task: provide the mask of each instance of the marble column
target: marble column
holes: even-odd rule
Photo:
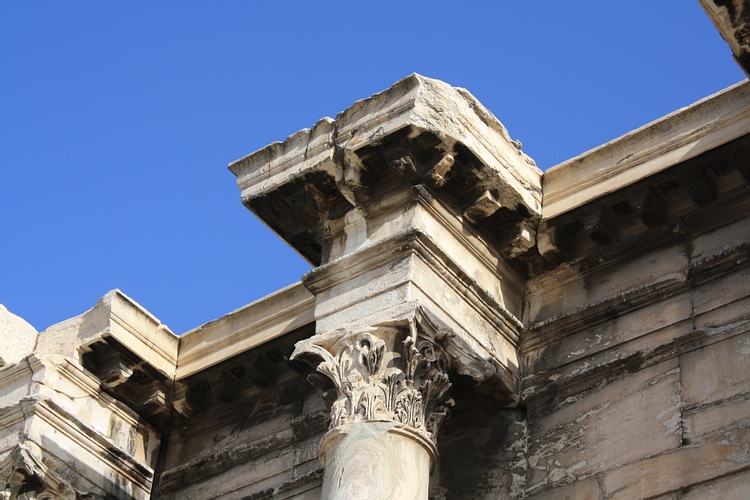
[[[446,394],[451,385],[448,376],[451,363],[440,341],[421,329],[416,321],[404,321],[393,325],[382,325],[352,330],[344,328],[324,334],[319,334],[298,343],[292,358],[304,359],[317,368],[315,375],[324,377],[335,388],[337,399],[332,403],[330,430],[320,443],[319,456],[325,467],[323,498],[328,500],[427,499],[430,472],[437,455],[436,441],[439,424],[446,417],[453,402]]]

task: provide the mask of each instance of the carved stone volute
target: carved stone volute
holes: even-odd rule
[[[353,329],[346,327],[332,332],[316,335],[297,344],[291,359],[305,360],[334,384],[337,396],[331,407],[331,430],[349,424],[361,422],[393,421],[410,427],[435,444],[439,425],[448,415],[452,400],[445,397],[451,385],[449,380],[450,360],[444,345],[449,338],[446,334],[431,336],[413,320],[403,320],[397,322]]]

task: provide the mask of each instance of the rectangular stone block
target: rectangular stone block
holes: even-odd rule
[[[501,329],[499,325],[502,321],[496,316],[483,312],[465,300],[465,291],[453,286],[440,275],[436,273],[430,268],[429,264],[420,259],[414,263],[413,272],[413,284],[410,289],[410,297],[422,304],[434,304],[434,310],[441,310],[441,317],[446,317],[457,325],[456,332],[469,342],[478,344],[477,352],[485,348],[492,356],[515,375],[518,371],[519,362],[514,338],[509,338],[507,329]]]
[[[299,493],[296,493],[289,496],[279,496],[278,498],[281,500],[320,500],[322,493],[322,486],[317,486],[316,488]]]
[[[747,500],[750,496],[750,472],[745,472],[708,482],[695,487],[686,492],[682,492],[679,500]]]
[[[564,338],[557,343],[547,346],[537,355],[532,355],[527,358],[529,362],[528,371],[533,372],[553,369],[561,365],[585,358],[599,352],[616,347],[646,335],[651,335],[655,332],[680,322],[690,320],[692,330],[692,310],[689,294],[682,294],[667,300],[637,309]],[[672,330],[675,337],[684,334],[683,327]],[[660,338],[659,342],[664,342],[668,339]],[[645,346],[639,345],[640,350]]]
[[[676,245],[668,248],[659,249],[618,265],[608,267],[589,274],[581,273],[572,267],[562,266],[551,272],[533,279],[529,281],[527,295],[529,302],[525,319],[531,324],[582,309],[631,290],[651,286],[669,279],[683,279],[688,262],[685,246]]]
[[[219,475],[206,480],[172,492],[164,496],[164,500],[210,500],[220,498],[224,500],[239,500],[260,491],[271,490],[292,478],[292,470],[293,454],[292,450],[287,449],[261,459],[232,468]]]
[[[684,489],[692,485],[696,485],[721,476],[750,467],[750,429],[744,428],[737,431],[720,434],[695,445],[682,447],[672,452],[659,455],[615,469],[609,470],[604,474],[603,483],[605,497],[610,500],[631,500],[637,498],[650,498]]]
[[[14,365],[5,367],[0,373],[0,385],[3,391],[0,395],[0,408],[12,405],[23,398],[38,392],[39,388],[37,384],[32,384],[32,378],[35,374],[29,363],[24,362]]]
[[[696,315],[700,315],[718,308],[726,307],[726,305],[746,297],[750,294],[750,269],[745,268],[723,277],[706,283],[700,286],[694,291],[693,304],[694,310]]]
[[[695,316],[695,327],[710,336],[714,336],[740,329],[747,329],[750,324],[750,296],[727,304],[702,314]]]
[[[532,397],[536,394],[556,394],[558,399],[563,398],[563,394],[574,393],[581,390],[581,386],[592,387],[613,376],[613,370],[623,370],[636,371],[641,364],[651,364],[675,356],[681,346],[693,339],[696,334],[691,321],[687,320],[619,344],[612,345],[612,342],[601,339],[600,344],[606,344],[606,349],[568,363],[558,358],[558,366],[551,366],[549,370],[537,372],[523,379],[522,392],[528,397]],[[537,358],[555,359],[555,347],[553,343],[537,354]],[[628,332],[616,332],[617,335]],[[594,337],[594,343],[600,338]]]
[[[543,482],[548,484],[565,483],[580,477],[625,465],[679,447],[681,440],[679,369],[678,360],[674,358],[612,382],[600,389],[570,397],[567,404],[530,426],[529,466],[531,470],[529,489]]]
[[[735,429],[743,426],[750,421],[750,399],[744,399],[736,401],[732,401],[714,406],[701,407],[685,414],[684,419],[684,426],[683,439],[688,443],[693,443],[702,439],[707,435],[712,435],[719,431]]]
[[[383,267],[376,267],[360,275],[355,275],[331,287],[316,293],[316,303],[315,312],[317,321],[316,330],[319,333],[334,329],[345,323],[349,323],[378,311],[394,306],[408,300],[407,291],[407,283],[411,277],[413,256],[407,255],[397,261],[388,263]]]
[[[744,218],[709,233],[698,236],[692,241],[691,264],[696,263],[728,251],[736,247],[750,242],[750,218]]]
[[[691,406],[710,404],[731,398],[741,394],[750,393],[750,333],[745,333],[682,355],[680,361],[682,372],[683,398],[686,405]]]
[[[526,498],[533,500],[600,500],[600,488],[596,478],[590,478],[585,480],[575,482],[571,484],[544,491],[537,494],[532,494]]]

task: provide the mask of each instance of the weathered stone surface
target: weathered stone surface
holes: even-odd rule
[[[435,454],[434,444],[437,440],[438,427],[448,413],[446,392],[450,387],[451,353],[449,332],[427,325],[429,318],[423,316],[412,321],[351,330],[345,326],[339,331],[316,335],[297,344],[291,359],[308,359],[318,372],[330,380],[337,392],[337,398],[331,406],[331,430],[341,434],[355,436],[358,432],[348,428],[357,423],[390,421],[408,428],[425,443],[429,443],[431,456]],[[339,427],[347,427],[345,431],[335,431]]]
[[[700,407],[685,411],[683,427],[683,441],[689,444],[697,442],[707,436],[721,431],[732,430],[742,427],[750,420],[750,395],[746,394],[739,399],[731,399],[715,405]]]
[[[528,488],[531,492],[542,485],[563,484],[595,473],[620,467],[646,457],[677,448],[681,443],[681,428],[680,371],[677,359],[672,359],[610,383],[600,389],[594,389],[569,398],[546,415],[530,423],[529,453],[528,457],[530,472]]]
[[[175,376],[179,380],[190,376],[201,370],[220,363],[240,352],[244,352],[303,326],[313,322],[314,298],[301,283],[296,283],[184,334],[180,338],[180,357]]]
[[[9,311],[0,303],[0,368],[5,365],[17,363],[33,352],[37,339],[37,333],[32,325]]]
[[[549,322],[558,317],[570,316],[580,311],[594,307],[609,300],[616,301],[633,293],[647,294],[672,282],[684,281],[688,259],[685,247],[681,245],[659,250],[643,255],[638,255],[618,266],[605,268],[590,274],[568,266],[559,268],[553,272],[542,275],[529,281],[527,295],[528,305],[524,319],[530,324]]]
[[[397,498],[420,500],[427,500],[432,454],[432,444],[408,427],[394,422],[368,422],[344,425],[327,434],[321,442],[320,455],[325,468],[322,498],[333,500],[383,500]]]
[[[121,498],[145,499],[149,496],[160,439],[159,432],[125,406],[99,391],[98,381],[74,363],[60,356],[40,358],[32,356],[22,363],[0,372],[0,384],[23,382],[25,393],[15,390],[16,404],[6,404],[0,411],[0,420],[4,420],[0,437],[0,455],[21,457],[4,465],[0,473],[5,477],[17,473],[26,478],[19,483],[19,488],[29,481],[43,485],[45,492],[66,499],[85,492],[102,499],[108,494]]]
[[[390,89],[358,102],[332,120],[328,118],[322,120],[310,130],[302,130],[282,143],[276,143],[231,164],[230,168],[237,176],[243,199],[252,206],[251,200],[260,199],[290,183],[320,172],[330,176],[342,196],[354,207],[367,199],[358,193],[369,190],[363,183],[368,172],[374,168],[362,163],[368,152],[367,148],[385,142],[388,137],[406,131],[411,139],[426,133],[420,144],[432,144],[440,153],[438,163],[424,174],[438,187],[443,187],[441,179],[450,171],[461,167],[454,165],[464,147],[487,168],[479,171],[480,184],[490,187],[498,194],[502,193],[501,204],[515,209],[520,202],[531,214],[539,214],[541,206],[540,172],[512,141],[504,127],[465,90],[453,88],[442,82],[414,74],[398,82]],[[402,153],[388,160],[402,176],[423,175],[417,171],[407,175],[408,171],[416,169],[411,153]],[[332,207],[323,198],[314,203],[314,210]],[[289,230],[280,230],[274,219],[268,225],[289,236]],[[317,188],[325,197],[337,197]],[[446,153],[454,159],[446,162]],[[269,212],[268,217],[278,219]]]
[[[746,333],[702,348],[681,356],[680,364],[682,372],[683,400],[686,405],[693,406],[710,404],[750,394],[750,334]]]
[[[735,248],[747,245],[750,240],[750,218],[746,217],[707,233],[697,236],[692,243],[692,249],[690,257],[691,264],[695,265],[707,260],[721,256],[729,252]]]
[[[676,356],[703,334],[694,330],[689,322],[685,322],[666,328],[621,344],[615,344],[606,349],[577,361],[560,365],[553,369],[528,375],[522,382],[522,391],[529,404],[529,410],[533,413],[540,411],[549,411],[546,405],[559,403],[587,388],[603,384]]]
[[[700,4],[709,16],[719,32],[731,49],[735,60],[746,74],[750,75],[750,35],[747,28],[750,23],[750,9],[746,0],[699,0]]]
[[[480,498],[495,498],[522,499],[525,494],[525,476],[527,471],[526,452],[527,427],[523,410],[506,408],[468,386],[463,386],[455,392],[456,405],[452,410],[450,419],[445,422],[440,434],[438,464],[431,478],[431,498],[471,499]],[[464,466],[472,463],[472,467]]]
[[[750,84],[743,82],[666,116],[610,142],[560,164],[546,171],[544,177],[544,199],[543,218],[549,219],[635,182],[746,134],[750,131],[750,119],[744,111],[750,95]]]
[[[750,472],[743,472],[693,487],[686,491],[682,491],[680,495],[680,500],[746,500],[750,491]]]
[[[586,327],[585,322],[581,322],[582,331],[569,335],[564,335],[556,328],[557,335],[550,339],[548,344],[537,350],[530,350],[526,360],[529,372],[544,372],[578,360],[586,358],[607,350],[616,350],[618,354],[642,352],[649,343],[654,347],[668,340],[693,330],[692,317],[693,311],[690,294],[682,294],[618,315],[607,321]],[[643,339],[644,343],[638,343],[637,347],[630,349],[627,344],[637,339]],[[537,333],[533,331],[529,335]]]
[[[694,293],[693,305],[695,315],[699,316],[713,312],[717,309],[724,308],[736,301],[740,301],[750,296],[750,269],[740,267],[738,270],[720,279],[710,281],[698,287]],[[734,318],[727,318],[731,320],[721,322],[724,324],[730,324],[735,322]],[[750,314],[744,318],[750,320]],[[737,319],[743,319],[741,316]],[[707,318],[704,322],[708,322]]]
[[[594,478],[591,478],[583,480],[577,481],[571,484],[558,487],[538,493],[530,492],[528,498],[536,500],[599,500],[601,495],[598,481]]]
[[[728,474],[750,468],[750,429],[745,427],[739,430],[721,433],[694,445],[681,447],[674,451],[649,458],[606,472],[603,479],[605,498],[616,500],[627,500],[635,498],[645,498],[676,491]]]
[[[322,480],[322,468],[318,459],[318,444],[328,425],[328,412],[323,398],[287,365],[295,341],[314,332],[311,324],[284,334],[246,352],[240,352],[218,364],[180,380],[180,384],[188,387],[186,403],[195,402],[190,392],[199,392],[203,398],[201,410],[193,413],[174,414],[159,492],[162,498],[306,498],[319,492]],[[227,385],[219,380],[228,375],[235,377],[237,384],[235,395],[232,399],[221,396]],[[247,329],[247,319],[240,318],[239,328]],[[273,309],[271,303],[261,307]],[[273,320],[269,329],[275,327]]]
[[[131,351],[142,360],[149,360],[150,365],[164,374],[171,377],[175,370],[178,346],[178,338],[156,318],[134,301],[118,290],[113,290],[100,299],[92,309],[81,315],[51,326],[39,335],[35,353],[40,356],[49,355],[62,355],[77,359],[81,354],[79,349],[107,337],[111,337]]]

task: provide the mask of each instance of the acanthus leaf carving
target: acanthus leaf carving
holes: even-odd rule
[[[394,410],[396,419],[400,422],[419,429],[423,426],[423,402],[421,393],[417,390],[413,389],[407,389],[400,393],[396,401]]]
[[[335,331],[316,335],[297,344],[292,358],[306,359],[317,371],[330,379],[337,391],[337,398],[331,406],[331,430],[347,423],[371,421],[394,421],[411,427],[435,443],[439,425],[448,415],[447,407],[453,403],[444,399],[451,384],[449,380],[450,360],[444,345],[451,335],[434,329],[421,328],[415,318],[359,329],[343,328]]]

